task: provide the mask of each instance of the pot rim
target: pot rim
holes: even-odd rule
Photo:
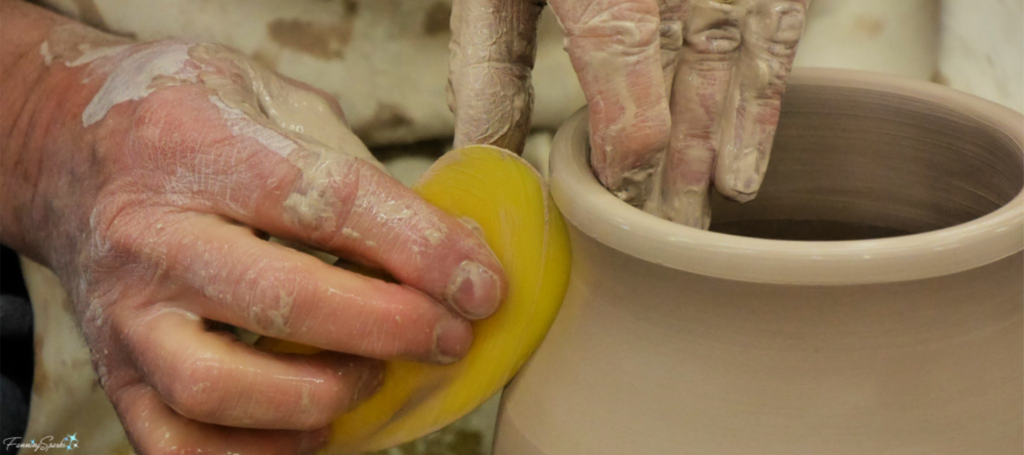
[[[1000,209],[968,222],[937,230],[890,238],[843,241],[786,241],[744,237],[705,231],[680,225],[644,212],[625,203],[603,188],[594,175],[587,160],[588,133],[586,107],[561,126],[552,143],[550,184],[552,195],[561,212],[573,226],[603,244],[638,258],[679,270],[725,279],[765,283],[819,285],[848,285],[916,280],[948,275],[983,266],[1024,250],[1024,189]],[[1005,133],[1024,154],[1024,115],[997,104],[932,83],[861,71],[815,68],[794,70],[790,84],[863,89],[919,98],[949,106]]]

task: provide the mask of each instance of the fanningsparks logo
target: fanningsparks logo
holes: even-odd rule
[[[58,442],[54,442],[55,438],[52,436],[45,436],[37,441],[33,439],[27,442],[23,442],[21,437],[14,437],[8,438],[3,441],[6,449],[9,450],[13,448],[18,449],[30,449],[34,452],[40,451],[45,452],[53,449],[70,451],[79,447],[79,441],[77,438],[77,433],[68,435]]]

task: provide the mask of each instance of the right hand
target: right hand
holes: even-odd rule
[[[707,228],[710,221],[707,197],[710,184],[732,200],[747,201],[756,195],[764,176],[784,89],[802,30],[808,0],[548,0],[566,35],[566,47],[588,102],[590,117],[591,164],[599,180],[619,198],[653,213],[689,226]],[[532,0],[454,0],[450,84],[451,104],[456,113],[456,146],[484,143],[521,151],[529,123],[532,94],[529,77],[536,48],[536,26],[544,2]]]
[[[172,42],[127,45],[84,66],[68,66],[80,42],[46,42],[53,58],[34,120],[25,147],[46,163],[34,189],[30,246],[55,271],[69,291],[102,385],[139,453],[307,453],[324,443],[331,420],[374,392],[382,377],[381,358],[449,364],[465,354],[473,339],[469,320],[486,317],[495,310],[506,290],[502,269],[484,242],[463,223],[431,206],[381,170],[346,126],[336,101],[262,68],[237,53],[217,46]],[[220,321],[261,334],[333,351],[310,356],[262,353],[222,332],[210,331],[208,321]],[[258,238],[262,232],[309,246],[388,273],[402,284],[393,284],[332,267],[312,257]]]

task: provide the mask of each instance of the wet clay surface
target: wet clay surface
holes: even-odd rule
[[[573,268],[569,290],[558,318],[540,349],[504,393],[494,455],[677,454],[681,455],[904,454],[909,450],[936,455],[1019,454],[1024,426],[1024,344],[1024,288],[1024,117],[1005,108],[937,86],[862,73],[817,70],[794,75],[768,174],[757,200],[742,204],[712,200],[718,233],[680,226],[631,207],[607,192],[595,178],[585,155],[587,140],[585,116],[574,117],[556,136],[552,146],[551,193],[572,228]]]
[[[895,237],[910,234],[908,231],[880,226],[824,220],[746,220],[711,224],[709,231],[732,235],[764,239],[799,241],[835,241],[877,239]]]

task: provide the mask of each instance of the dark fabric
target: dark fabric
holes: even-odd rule
[[[11,437],[23,436],[27,422],[34,368],[32,311],[16,253],[5,246],[0,246],[0,442]],[[5,446],[1,446],[5,453],[15,453],[14,449],[7,451]]]

